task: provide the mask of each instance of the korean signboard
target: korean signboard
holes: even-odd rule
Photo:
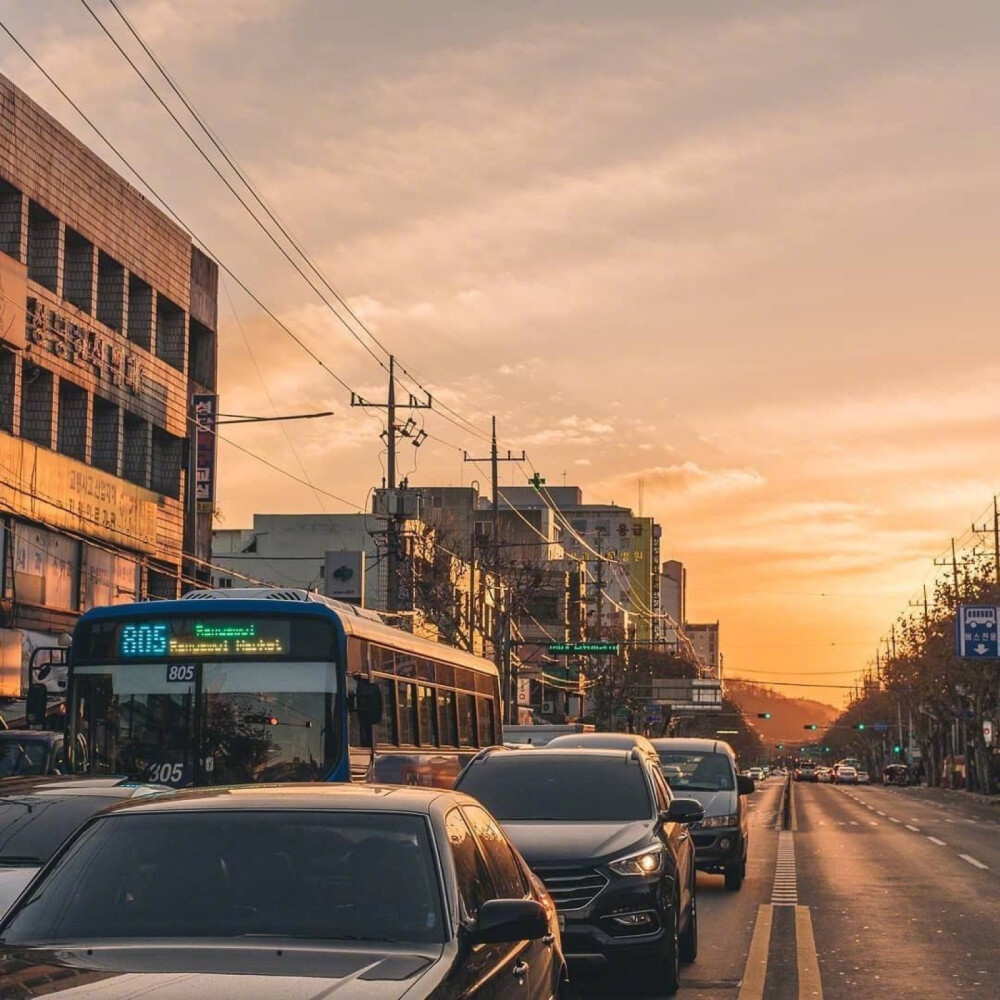
[[[194,394],[193,399],[193,408],[196,427],[196,442],[195,498],[197,513],[210,513],[214,512],[216,468],[216,429],[218,413],[218,396],[214,394]]]

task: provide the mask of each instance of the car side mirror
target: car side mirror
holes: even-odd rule
[[[541,939],[549,933],[548,917],[545,908],[536,900],[512,899],[493,899],[482,904],[475,922],[468,932],[468,941],[472,944],[507,943]]]
[[[753,793],[755,790],[755,780],[744,775],[737,775],[737,790],[739,795],[747,795]]]
[[[704,807],[702,803],[694,799],[682,798],[676,798],[671,801],[668,810],[660,813],[661,823],[672,823],[691,824],[699,822],[704,818]]]

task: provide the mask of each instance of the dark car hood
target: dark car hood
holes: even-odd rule
[[[343,996],[356,1000],[400,1000],[441,958],[442,946],[429,946],[421,951],[303,946],[301,942],[276,941],[272,947],[181,941],[169,945],[104,947],[84,945],[51,949],[0,949],[0,995],[6,1000],[20,1000],[69,992],[75,1000],[124,1000],[141,995],[146,1000],[202,1000],[233,997],[242,1000],[316,1000]]]
[[[592,864],[625,852],[648,837],[653,825],[653,819],[627,823],[617,822],[593,823],[532,821],[528,822],[506,821],[501,825],[530,866]]]

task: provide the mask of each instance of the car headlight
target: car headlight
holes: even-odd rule
[[[662,874],[665,861],[663,848],[658,844],[623,857],[609,864],[609,868],[617,874],[627,876],[649,876]]]
[[[738,814],[724,814],[705,818],[696,825],[696,828],[706,829],[711,828],[737,826],[739,819]]]

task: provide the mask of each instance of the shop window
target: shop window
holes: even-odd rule
[[[150,425],[139,416],[125,412],[123,426],[122,473],[124,478],[140,486],[148,486],[149,477]]]

